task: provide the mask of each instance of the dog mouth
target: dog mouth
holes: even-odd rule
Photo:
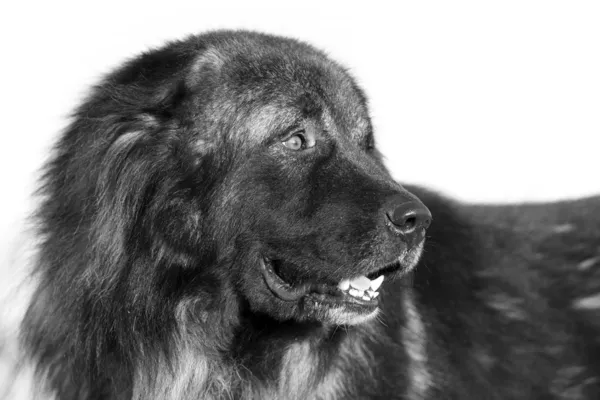
[[[377,307],[378,303],[379,290],[386,276],[401,270],[401,265],[399,260],[367,275],[360,275],[344,279],[336,284],[318,283],[308,283],[292,284],[288,282],[277,273],[277,261],[262,258],[261,267],[266,284],[273,293],[282,300],[292,302],[305,298],[314,302],[335,306],[344,306],[361,309]]]

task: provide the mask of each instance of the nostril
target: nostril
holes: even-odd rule
[[[407,230],[413,230],[417,223],[417,220],[415,216],[410,216],[404,221],[403,228]]]
[[[411,235],[416,231],[420,231],[423,229],[427,229],[431,223],[431,213],[423,204],[417,201],[409,201],[398,205],[392,210],[387,213],[388,218],[391,223],[390,228],[397,233],[404,235]]]

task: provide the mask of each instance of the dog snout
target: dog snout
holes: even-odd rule
[[[432,216],[430,211],[421,201],[416,198],[407,198],[403,196],[395,199],[389,203],[386,211],[386,215],[388,220],[387,226],[393,233],[402,237],[407,243],[409,247],[417,244],[424,239],[426,229],[428,228],[432,220]]]

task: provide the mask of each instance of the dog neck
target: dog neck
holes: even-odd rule
[[[141,364],[134,379],[133,399],[153,399],[180,400],[193,398],[212,399],[232,398],[241,399],[279,399],[288,400],[353,398],[354,388],[360,383],[352,380],[354,376],[365,376],[367,382],[376,382],[370,375],[375,373],[372,353],[369,349],[370,338],[376,337],[377,324],[366,324],[356,327],[327,327],[317,324],[272,321],[266,316],[243,316],[238,322],[227,348],[216,348],[209,345],[224,342],[207,339],[206,335],[195,335],[188,328],[173,341],[175,348],[156,357],[155,366],[150,374]],[[361,373],[353,374],[348,369],[358,369]],[[197,342],[203,336],[203,342]]]

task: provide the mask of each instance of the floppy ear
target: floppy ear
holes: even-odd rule
[[[214,75],[223,64],[215,52],[206,51],[176,75],[175,82],[156,86],[130,85],[120,91],[119,85],[101,86],[99,90],[106,90],[109,103],[115,103],[114,114],[103,117],[100,129],[110,133],[114,140],[102,156],[96,186],[96,218],[93,224],[94,252],[100,264],[115,267],[121,264],[125,257],[140,251],[150,251],[155,256],[186,256],[200,251],[204,212],[210,190],[214,184],[213,157],[214,138],[206,130],[215,128],[201,122],[205,102],[201,99],[208,97],[215,84]],[[125,74],[129,80],[132,74]]]
[[[37,214],[40,241],[36,269],[43,278],[35,293],[24,323],[24,339],[41,369],[64,369],[56,372],[56,387],[62,384],[62,374],[83,377],[106,376],[121,378],[128,374],[112,369],[117,354],[124,358],[123,366],[144,346],[144,339],[166,333],[173,317],[172,304],[162,298],[164,285],[180,285],[182,268],[160,268],[192,259],[180,255],[197,250],[201,242],[205,205],[213,184],[208,179],[213,164],[209,149],[210,132],[202,131],[196,122],[201,112],[196,103],[200,93],[191,84],[202,85],[202,80],[190,83],[188,77],[193,70],[196,53],[174,47],[137,57],[101,82],[75,112],[72,123],[61,136],[45,169],[40,192],[44,197]],[[79,382],[71,382],[82,389],[95,381]],[[148,340],[148,348],[155,349],[156,340]]]
[[[124,346],[123,353],[134,352],[140,345],[140,332],[146,331],[149,336],[158,326],[165,326],[168,315],[155,305],[159,302],[151,297],[161,279],[159,269],[148,264],[155,259],[146,254],[152,247],[143,231],[142,222],[157,188],[168,183],[168,172],[173,170],[173,160],[169,157],[172,142],[177,143],[177,130],[173,128],[175,119],[165,116],[164,96],[154,109],[151,97],[154,92],[126,94],[128,87],[120,88],[113,82],[107,81],[100,86],[78,110],[70,127],[64,132],[45,171],[41,193],[45,195],[37,216],[39,222],[40,240],[36,269],[44,278],[34,294],[24,324],[25,339],[40,368],[64,368],[64,373],[85,376],[103,373],[105,365],[110,365],[116,346]],[[122,290],[132,282],[137,282],[131,290]]]
[[[145,154],[150,148],[152,140],[148,132],[141,130],[136,130],[123,133],[112,143],[101,159],[96,185],[95,196],[95,208],[96,212],[91,231],[94,258],[100,268],[115,269],[102,277],[103,280],[112,276],[112,272],[117,272],[126,260],[126,255],[134,252],[131,241],[139,218],[144,208],[144,199],[155,177],[153,176],[157,166],[152,162],[152,158]]]

